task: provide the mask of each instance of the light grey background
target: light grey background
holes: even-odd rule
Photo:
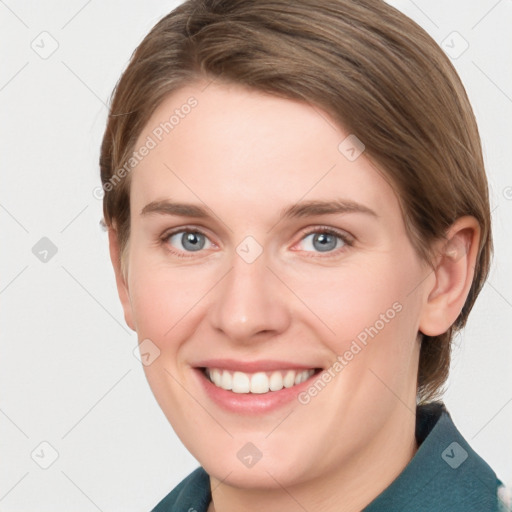
[[[137,339],[124,323],[108,255],[106,233],[100,229],[101,203],[93,194],[100,183],[97,163],[109,96],[130,55],[152,26],[180,2],[155,0],[141,2],[114,0],[32,1],[0,0],[0,96],[1,116],[0,130],[2,186],[0,190],[1,251],[0,298],[1,338],[0,377],[0,511],[147,511],[198,464],[183,448],[154,400],[139,362],[133,354]],[[490,184],[496,252],[491,276],[480,297],[464,333],[457,337],[451,376],[445,401],[459,430],[506,484],[512,485],[512,347],[508,321],[512,313],[512,171],[512,70],[510,52],[512,45],[512,1],[395,0],[390,2],[417,21],[450,53],[470,96],[480,127]],[[54,256],[44,241],[32,249],[45,236],[58,249]]]

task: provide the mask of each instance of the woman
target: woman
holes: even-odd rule
[[[242,1],[188,0],[161,20],[138,47],[115,89],[100,160],[111,255],[126,322],[137,333],[147,379],[159,404],[181,440],[201,466],[157,505],[154,511],[309,510],[335,511],[430,510],[498,510],[499,478],[460,435],[439,397],[449,371],[451,338],[463,326],[488,274],[492,247],[488,191],[477,127],[465,90],[448,58],[420,27],[383,1]]]

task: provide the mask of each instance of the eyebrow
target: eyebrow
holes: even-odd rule
[[[362,213],[370,215],[376,218],[378,217],[377,213],[368,207],[359,203],[349,200],[338,199],[327,201],[313,200],[300,202],[285,208],[281,212],[281,218],[287,219],[309,217],[319,215],[331,214]],[[200,218],[207,218],[211,216],[208,212],[209,209],[200,205],[188,203],[178,203],[165,200],[149,202],[141,211],[141,216],[152,214],[156,214]]]

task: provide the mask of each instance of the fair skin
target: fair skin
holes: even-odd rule
[[[199,103],[131,172],[131,226],[126,275],[121,274],[116,230],[110,229],[110,248],[125,319],[141,340],[149,339],[160,349],[160,356],[143,369],[157,401],[183,443],[210,475],[212,495],[209,511],[359,511],[388,486],[413,457],[417,448],[414,434],[419,343],[418,332],[435,335],[445,332],[459,314],[470,288],[479,234],[478,224],[471,216],[458,219],[446,234],[451,244],[439,243],[435,271],[419,258],[408,238],[398,200],[392,188],[364,153],[351,162],[337,148],[348,134],[327,113],[304,103],[278,98],[236,86],[204,83],[193,84],[170,95],[154,112],[135,146],[140,147],[153,130],[193,94]],[[225,404],[237,393],[223,390],[218,401],[204,390],[216,388],[198,367],[207,360],[218,360],[214,365],[274,362],[326,372],[362,332],[375,325],[378,332],[307,405],[294,398],[267,408],[267,394],[246,393],[243,406]],[[339,199],[359,204],[375,212],[349,211],[283,218],[282,210],[303,201],[331,201]],[[192,204],[206,208],[208,217],[179,216],[162,207],[163,201]],[[242,462],[238,452],[250,441],[262,456],[250,467]],[[256,245],[242,245],[247,252],[263,251],[250,263],[236,247],[250,235]],[[347,240],[332,234],[326,251],[321,227],[337,230]],[[401,307],[385,324],[375,322],[395,304]],[[317,373],[299,389],[308,389],[323,373]],[[183,244],[183,230],[197,245]],[[180,233],[168,236],[172,227]]]

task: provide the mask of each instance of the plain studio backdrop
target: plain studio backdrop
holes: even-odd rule
[[[0,286],[1,344],[0,371],[0,510],[12,512],[53,512],[136,511],[149,510],[199,463],[184,449],[155,401],[135,352],[137,336],[125,325],[108,254],[107,234],[101,229],[102,203],[97,197],[99,148],[106,121],[108,97],[135,48],[154,24],[181,2],[156,0],[141,2],[114,0],[33,1],[1,0],[0,130],[2,186],[0,190],[0,216],[2,233]],[[456,338],[450,381],[444,399],[458,429],[508,486],[512,484],[512,347],[508,320],[512,317],[512,128],[512,67],[510,63],[512,4],[509,0],[451,0],[393,0],[393,4],[425,28],[451,58],[466,87],[479,124],[489,179],[496,252],[491,274],[477,302],[464,332]]]

